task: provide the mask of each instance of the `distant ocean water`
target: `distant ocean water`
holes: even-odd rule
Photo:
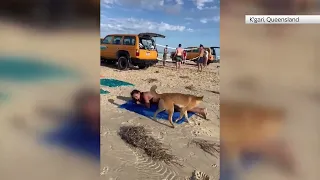
[[[163,52],[158,52],[158,57],[161,58],[163,57]]]

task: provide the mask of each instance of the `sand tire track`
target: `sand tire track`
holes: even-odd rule
[[[138,171],[139,180],[140,179],[146,179],[146,177],[151,180],[155,179],[168,180],[178,180],[179,178],[179,174],[171,167],[165,163],[152,160],[151,158],[147,157],[140,152],[138,151],[134,151],[134,153],[136,156],[136,167]]]

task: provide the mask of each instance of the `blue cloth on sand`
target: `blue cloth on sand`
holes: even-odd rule
[[[45,135],[45,142],[49,143],[50,144],[59,145],[68,149],[81,153],[94,157],[96,160],[100,160],[100,134],[92,131],[89,127],[86,122],[79,120],[69,120],[69,122],[56,129],[54,132],[50,132]]]
[[[12,82],[35,82],[43,80],[52,80],[57,78],[61,79],[62,78],[77,77],[79,74],[70,69],[61,66],[57,64],[46,63],[40,59],[32,58],[34,57],[14,56],[5,56],[7,55],[1,56],[0,54],[0,79]]]
[[[234,169],[233,168],[231,164],[226,164],[225,160],[224,162],[223,159],[223,151],[221,151],[220,155],[221,159],[220,168],[220,180],[237,180],[239,179],[238,175]],[[240,160],[242,167],[243,165],[244,170],[250,170],[255,164],[260,163],[258,162],[262,160],[262,158],[261,154],[250,152],[246,152],[248,153],[243,153]]]
[[[100,94],[108,94],[111,93],[105,90],[101,89],[100,89]]]
[[[125,109],[129,111],[131,111],[144,116],[147,117],[152,118],[158,107],[156,104],[152,104],[150,108],[148,108],[142,105],[136,104],[136,103],[132,101],[129,101],[124,104],[120,105],[119,108]],[[158,120],[159,119],[163,119],[167,120],[168,118],[168,113],[165,111],[162,112],[157,115]],[[179,118],[180,116],[180,112],[175,112],[173,115],[173,121]],[[177,122],[175,123],[179,124],[183,123],[185,121],[185,117],[183,118]],[[196,113],[188,112],[188,116],[189,118]]]
[[[114,79],[100,79],[100,85],[109,87],[113,87],[128,86],[134,86],[133,84],[126,82]]]

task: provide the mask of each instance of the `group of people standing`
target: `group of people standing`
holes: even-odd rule
[[[206,68],[208,64],[209,54],[208,50],[204,48],[202,44],[200,44],[199,51],[199,57],[197,62],[198,70],[198,71],[202,71],[205,66]]]
[[[174,55],[173,58],[176,62],[176,69],[180,69],[181,68],[181,64],[184,64],[186,60],[187,54],[186,50],[182,48],[182,45],[180,44],[179,43],[178,47],[177,47]],[[166,45],[165,49],[164,47],[163,60],[163,66],[165,66],[165,62],[167,59],[169,53],[168,50],[168,45]]]
[[[184,64],[187,59],[187,54],[186,49],[183,49],[181,44],[179,44],[175,51],[174,55],[173,56],[173,60],[177,61],[176,62],[176,68],[178,71],[181,67],[181,64]],[[199,50],[199,54],[197,62],[198,70],[198,71],[202,71],[204,67],[206,67],[208,63],[209,55],[209,54],[208,50],[204,48],[202,44],[200,44]],[[169,52],[168,51],[168,45],[166,45],[165,49],[164,47],[163,60],[163,66],[165,66],[165,62],[167,58]]]

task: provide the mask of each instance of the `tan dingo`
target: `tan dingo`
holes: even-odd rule
[[[181,108],[180,112],[180,116],[175,122],[180,120],[184,117],[186,118],[186,122],[189,122],[187,111],[199,105],[203,100],[203,96],[199,97],[192,95],[188,94],[176,93],[168,93],[158,94],[156,91],[157,85],[156,87],[155,85],[151,87],[150,91],[152,95],[153,96],[160,99],[158,105],[158,109],[155,113],[153,117],[155,121],[156,119],[157,114],[165,110],[169,113],[168,119],[169,121],[172,126],[173,129],[175,127],[174,126],[172,118],[174,111],[174,107],[175,105],[180,107]]]

